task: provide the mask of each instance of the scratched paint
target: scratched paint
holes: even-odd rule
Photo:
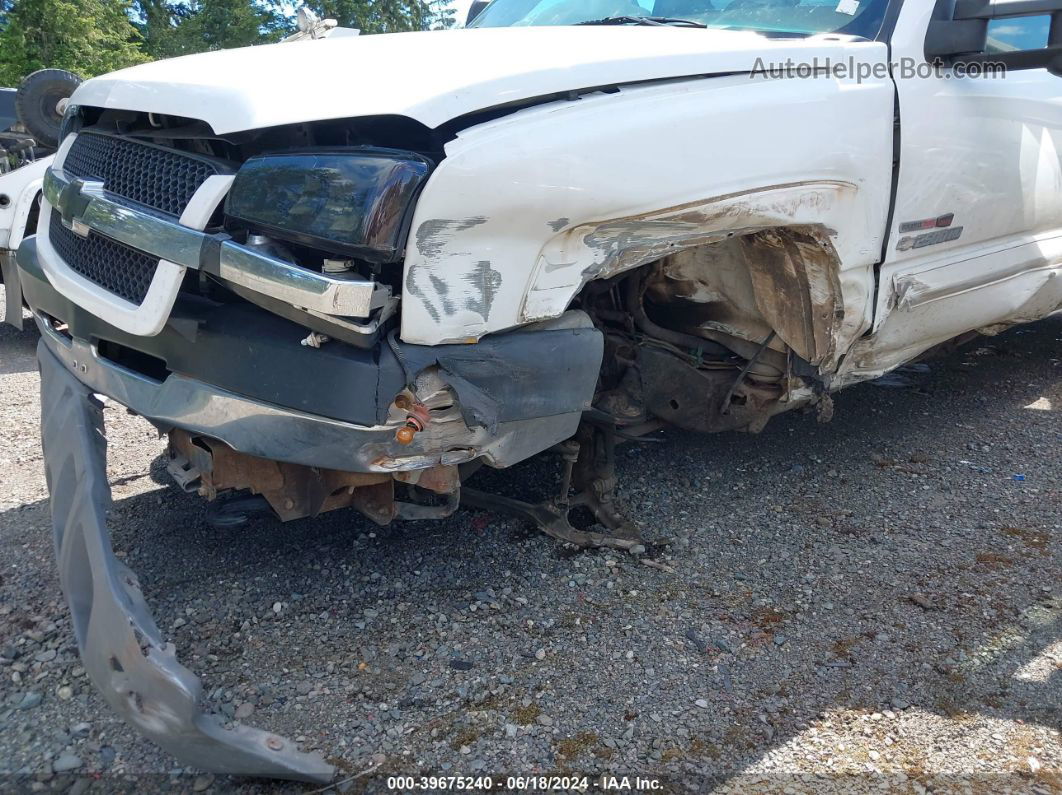
[[[422,256],[429,261],[442,255],[447,244],[456,234],[486,223],[487,218],[480,216],[463,219],[434,219],[423,222],[418,228],[416,233],[417,247]]]
[[[498,289],[502,282],[502,276],[500,272],[492,268],[489,261],[478,261],[471,272],[464,275],[464,281],[472,288],[465,300],[465,308],[477,313],[485,322],[488,318]]]
[[[443,261],[454,254],[446,250],[455,235],[486,223],[488,219],[480,215],[462,219],[430,219],[420,224],[415,232],[416,246],[424,262],[417,266],[407,268],[405,288],[409,295],[419,300],[430,317],[438,324],[445,317],[452,317],[456,311],[456,305],[449,295],[450,287],[446,279],[450,276],[436,271]]]

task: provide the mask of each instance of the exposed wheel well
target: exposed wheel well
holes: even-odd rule
[[[772,414],[813,399],[824,391],[824,377],[837,362],[836,340],[843,318],[838,259],[826,231],[812,225],[761,229],[682,249],[608,279],[588,283],[579,295],[579,304],[606,334],[606,353],[596,406],[624,421],[641,422],[653,416],[693,430],[759,429]]]

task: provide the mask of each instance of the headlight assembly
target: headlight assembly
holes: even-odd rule
[[[331,252],[346,254],[376,263],[392,262],[401,259],[416,197],[432,169],[430,161],[413,152],[370,148],[270,154],[248,159],[237,172],[226,201],[225,215],[274,236]]]

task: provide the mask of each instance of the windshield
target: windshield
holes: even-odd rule
[[[714,29],[748,30],[771,34],[788,34],[801,36],[831,32],[874,38],[882,24],[887,0],[492,0],[468,27],[549,26],[606,23],[609,19],[619,17],[666,18],[670,21],[689,20]],[[689,35],[697,35],[698,28],[688,28]],[[625,24],[639,24],[635,18]]]

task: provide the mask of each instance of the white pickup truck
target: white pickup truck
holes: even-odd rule
[[[19,278],[40,330],[44,443],[61,575],[87,670],[106,697],[131,723],[188,763],[216,771],[328,780],[332,768],[287,740],[198,712],[199,681],[179,663],[151,619],[132,574],[112,556],[104,519],[108,499],[101,417],[94,393],[114,399],[170,434],[171,470],[182,485],[221,502],[213,521],[234,522],[263,505],[285,520],[351,506],[377,522],[446,516],[462,503],[517,512],[571,544],[633,547],[638,535],[613,504],[612,447],[667,424],[694,431],[757,430],[775,413],[808,405],[828,419],[835,389],[878,376],[942,344],[1044,317],[1062,302],[1062,0],[493,0],[465,30],[326,39],[208,54],[140,66],[85,82],[72,98],[57,156],[46,176],[38,233],[18,250]],[[534,505],[462,486],[479,464],[506,467],[548,449],[560,455],[563,475],[554,499]],[[568,520],[576,505],[597,524]]]
[[[19,330],[23,325],[23,303],[15,262],[15,253],[25,236],[34,234],[38,220],[44,173],[52,161],[67,100],[81,81],[74,73],[58,69],[41,69],[27,76],[17,88],[0,88],[0,283],[5,285],[4,320]]]

